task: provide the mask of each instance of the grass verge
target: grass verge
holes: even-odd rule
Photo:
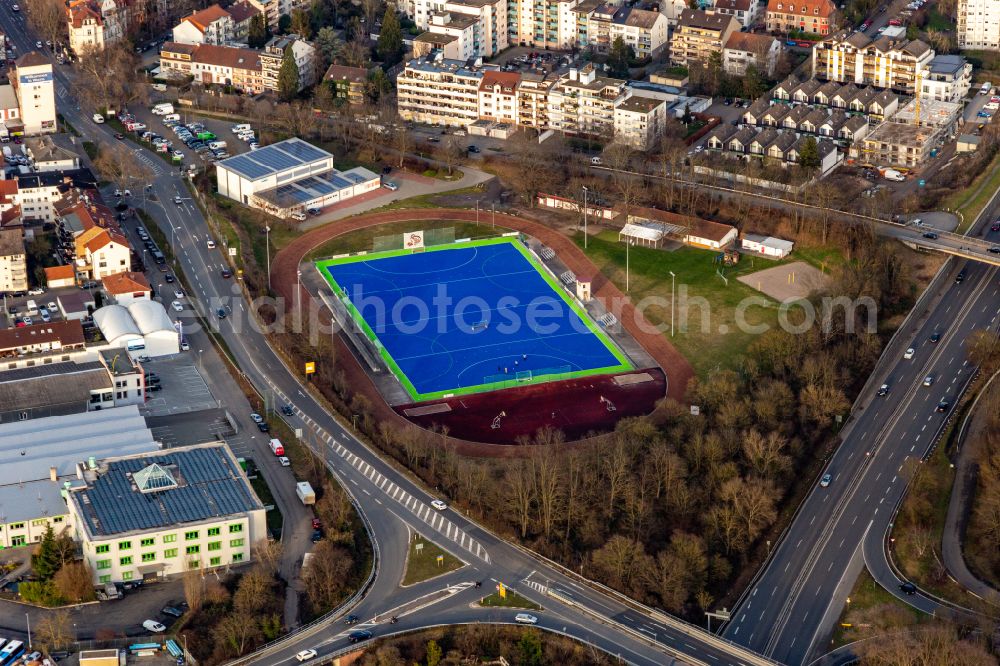
[[[307,261],[339,254],[354,253],[373,250],[374,237],[405,233],[418,228],[424,230],[455,227],[455,238],[466,238],[477,239],[497,236],[510,230],[502,227],[493,228],[485,223],[478,225],[461,221],[423,220],[421,221],[391,223],[357,230],[330,240],[316,248],[305,256]]]
[[[479,600],[479,606],[488,607],[513,608],[531,610],[541,610],[541,606],[508,589],[505,598],[501,598],[498,591]]]
[[[842,612],[835,628],[829,649],[840,647],[848,643],[882,633],[890,627],[906,626],[919,623],[928,617],[897,599],[892,594],[876,583],[867,570],[863,570],[848,597],[849,601]]]
[[[464,566],[463,562],[445,551],[433,543],[426,540],[421,537],[416,537],[409,545],[407,561],[402,583],[403,586],[409,586],[448,573]]]
[[[264,505],[274,507],[266,512],[266,520],[268,532],[273,536],[275,540],[280,540],[283,526],[283,516],[274,499],[269,487],[262,474],[258,473],[256,478],[251,480],[251,484],[258,497]]]
[[[956,233],[966,233],[984,208],[992,196],[1000,187],[1000,154],[998,154],[983,173],[973,181],[970,186],[951,195],[942,202],[941,207],[960,214],[962,219]]]

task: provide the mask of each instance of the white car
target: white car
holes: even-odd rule
[[[522,624],[529,624],[533,625],[538,623],[538,619],[536,616],[526,613],[519,613],[514,618],[515,622]]]
[[[436,499],[431,501],[431,505],[435,510],[443,511],[447,509],[448,505],[444,502],[438,499]]]
[[[174,295],[176,299],[180,299],[184,298],[184,294],[183,292],[179,290],[175,290]]]
[[[166,628],[164,625],[152,620],[146,619],[142,624],[143,628],[153,633],[161,633],[165,632]]]
[[[180,312],[184,310],[183,306],[180,302],[175,300],[171,304],[171,306],[175,311]]]
[[[175,196],[174,198],[174,202],[176,205],[180,205],[183,203],[183,199],[179,196]]]
[[[180,346],[181,350],[184,351],[188,351],[190,350],[190,346],[187,340],[182,340]]]
[[[210,249],[215,249],[216,245],[214,241],[215,240],[208,240],[207,243],[207,248]]]
[[[382,187],[388,190],[393,191],[397,191],[399,188],[397,184],[391,181],[386,181],[382,183]]]
[[[915,349],[911,347],[906,350],[904,354],[904,358],[905,360],[909,360],[913,358],[915,353]]]
[[[298,652],[295,657],[299,662],[303,662],[311,659],[317,656],[317,653],[315,649],[308,649]]]
[[[279,456],[278,461],[282,467],[290,467],[290,459],[284,456]]]
[[[263,422],[264,420],[262,416],[256,413],[252,413],[251,412],[250,417],[255,424],[258,424]]]

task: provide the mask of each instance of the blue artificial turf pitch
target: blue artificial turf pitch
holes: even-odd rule
[[[421,252],[398,250],[319,261],[317,265],[339,296],[345,297],[350,313],[379,348],[383,357],[415,401],[495,389],[520,383],[561,379],[633,369],[628,360],[551,277],[541,269],[523,245],[513,238],[502,238],[433,247]]]

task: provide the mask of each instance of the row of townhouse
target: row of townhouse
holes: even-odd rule
[[[792,106],[780,103],[774,103],[763,114],[750,109],[741,117],[746,126],[770,127],[790,130],[802,133],[815,135],[850,143],[863,139],[869,133],[870,125],[868,116],[861,114],[850,114],[842,109],[804,106]]]
[[[513,45],[558,49],[588,49],[605,54],[618,37],[634,49],[637,57],[656,57],[667,47],[669,19],[664,13],[591,0],[516,0],[413,0],[400,8],[425,32],[414,40],[419,45],[414,55],[419,57],[435,49],[441,50],[448,59],[464,60],[492,56]]]
[[[502,72],[494,66],[471,67],[462,62],[436,58],[411,60],[397,79],[398,114],[405,120],[464,128],[480,121],[485,121],[519,127],[559,131],[570,135],[611,136],[640,150],[648,149],[663,131],[666,123],[666,103],[633,90],[622,80],[598,76],[591,64],[559,76]]]
[[[785,166],[798,164],[807,143],[814,140],[818,150],[820,163],[819,172],[824,175],[836,167],[842,157],[834,142],[826,138],[817,139],[808,135],[803,135],[791,130],[783,130],[771,127],[761,129],[749,127],[739,129],[726,125],[721,125],[709,133],[705,146],[710,150],[720,151],[748,159],[757,158],[768,158]]]
[[[257,94],[267,91],[278,91],[278,74],[287,51],[298,66],[300,91],[314,84],[316,80],[317,51],[314,46],[295,35],[286,35],[272,38],[262,50],[207,44],[186,44],[167,42],[160,49],[160,66],[165,74],[172,73],[192,77],[203,84],[228,85],[248,94]]]
[[[833,81],[821,82],[813,78],[800,82],[792,76],[773,88],[769,97],[775,100],[800,104],[827,106],[884,119],[894,115],[899,106],[900,96],[889,90],[879,90],[872,87],[860,87],[854,84],[843,84]],[[751,114],[767,110],[769,102],[767,97],[757,100],[746,112]]]

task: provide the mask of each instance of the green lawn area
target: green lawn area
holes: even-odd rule
[[[276,540],[280,539],[283,525],[283,517],[262,474],[258,473],[256,478],[251,480],[251,484],[258,497],[265,506],[273,506],[274,508],[266,512],[266,517],[267,529]]]
[[[402,585],[406,586],[418,583],[463,567],[463,562],[422,537],[419,537],[410,542],[405,572],[403,578]],[[439,564],[438,560],[439,556],[444,558]]]
[[[849,602],[843,610],[835,628],[831,644],[827,649],[832,649],[863,638],[881,633],[884,629],[870,627],[869,616],[876,615],[885,618],[891,609],[896,620],[905,624],[915,624],[928,617],[898,599],[874,581],[867,570],[863,570],[849,596]]]
[[[970,184],[968,188],[955,192],[943,201],[940,207],[944,209],[960,212],[963,220],[958,229],[957,233],[965,233],[986,205],[990,198],[1000,187],[1000,155],[997,155],[986,170]]]
[[[798,250],[783,262],[744,257],[737,266],[724,267],[714,262],[717,252],[686,247],[670,252],[633,246],[629,251],[629,294],[634,303],[641,304],[644,299],[655,297],[659,302],[642,308],[644,316],[670,336],[671,270],[676,276],[675,334],[671,341],[691,363],[699,377],[704,377],[716,367],[733,368],[742,354],[758,334],[740,330],[736,323],[737,307],[747,297],[761,297],[767,300],[767,306],[751,305],[744,310],[745,322],[750,325],[764,324],[773,327],[777,324],[778,304],[735,279],[739,276],[800,259],[825,270],[843,261],[840,254],[829,248]],[[621,289],[625,291],[626,246],[618,241],[616,231],[608,230],[590,238],[586,252],[595,265]],[[573,240],[582,248],[583,236],[579,232]],[[728,285],[716,272],[718,268],[728,280]],[[688,304],[688,315],[684,316],[684,302]],[[698,306],[707,302],[707,308]]]
[[[374,237],[403,233],[420,229],[424,230],[453,227],[455,239],[468,238],[477,239],[501,235],[510,230],[500,227],[494,229],[486,222],[479,224],[458,221],[422,220],[418,221],[385,224],[358,230],[333,239],[317,247],[307,255],[306,261],[341,254],[355,253],[372,250]]]
[[[421,208],[435,208],[446,207],[439,203],[439,198],[443,196],[451,196],[481,192],[483,191],[474,185],[469,187],[456,189],[438,193],[430,193],[392,202],[377,209],[367,212],[379,212],[391,210]],[[488,220],[490,213],[484,208],[480,210],[484,220]]]
[[[954,29],[955,27],[954,23],[948,18],[939,12],[937,7],[931,7],[928,13],[928,21],[925,27],[928,30],[935,30],[943,32],[948,32]]]
[[[505,598],[500,598],[499,591],[480,599],[479,606],[490,607],[513,608],[531,610],[541,610],[541,606],[508,589]]]

